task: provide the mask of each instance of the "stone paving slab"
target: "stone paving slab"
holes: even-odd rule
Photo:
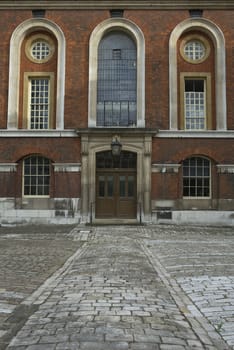
[[[150,252],[164,268],[165,273],[169,276],[170,280],[178,284],[200,312],[214,327],[219,334],[224,338],[231,348],[234,348],[234,228],[229,228],[207,227],[203,228],[195,227],[175,227],[171,229],[159,227],[155,236],[155,229],[147,228],[147,234],[149,238],[147,242]]]
[[[165,350],[182,350],[189,349],[220,350],[231,349],[214,326],[210,323],[190,296],[192,288],[187,291],[181,287],[186,284],[178,278],[187,277],[186,273],[181,274],[178,268],[178,276],[170,274],[171,256],[178,253],[179,266],[181,266],[180,242],[187,240],[187,247],[191,244],[191,234],[197,233],[197,241],[205,234],[205,241],[209,241],[213,232],[198,228],[182,233],[175,227],[162,227],[158,226],[150,227],[106,227],[92,228],[94,234],[90,235],[85,229],[81,233],[77,226],[69,235],[75,241],[80,239],[86,241],[66,263],[63,268],[57,271],[37,294],[27,304],[36,307],[25,324],[10,343],[8,350],[48,350],[52,349],[121,350],[150,350],[154,349]],[[168,261],[164,255],[167,244],[169,246]],[[231,232],[223,234],[231,241]],[[177,245],[172,242],[177,240]],[[189,276],[194,277],[189,271]],[[187,271],[185,266],[183,271]]]
[[[28,297],[51,275],[73,254],[82,243],[78,241],[74,242],[73,236],[70,236],[74,227],[70,225],[52,225],[46,226],[37,225],[33,226],[20,226],[0,227],[0,323],[0,350],[4,349],[11,338],[20,328],[34,309],[29,307],[22,307],[21,303]]]
[[[234,349],[233,304],[234,275],[233,270],[233,228],[188,227],[159,225],[142,227],[118,226],[95,227],[44,226],[8,228],[0,227],[0,264],[4,267],[0,272],[0,304],[10,313],[0,314],[0,350],[5,349],[7,343],[14,334],[19,333],[12,340],[8,349],[21,350],[80,349],[97,350],[132,349],[139,350],[166,349],[170,350],[183,349]]]

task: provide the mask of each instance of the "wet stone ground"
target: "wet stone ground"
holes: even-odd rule
[[[17,350],[64,350],[68,349],[105,350],[158,350],[172,350],[195,349],[217,350],[234,349],[234,229],[229,228],[184,227],[160,225],[161,226],[107,226],[89,227],[53,226],[6,228],[0,228],[0,280],[0,349]]]
[[[9,340],[16,333],[30,313],[35,310],[35,306],[29,307],[20,305],[22,301],[26,299],[33,292],[67,260],[77,249],[82,244],[79,242],[74,242],[73,238],[68,235],[73,227],[69,225],[63,226],[50,225],[52,226],[30,226],[8,227],[0,227],[0,323],[0,350],[4,349]]]

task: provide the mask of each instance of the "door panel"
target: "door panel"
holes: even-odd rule
[[[101,175],[97,175],[97,182],[96,203],[96,216],[99,217],[113,217],[115,212],[115,208],[114,187],[114,176],[112,175],[105,174]]]
[[[96,180],[96,217],[103,218],[113,217],[120,218],[136,218],[136,176],[135,172],[123,172],[115,170],[111,173],[107,172],[97,172]]]
[[[122,217],[135,218],[136,216],[136,175],[131,174],[119,174],[118,176],[118,180],[119,188],[117,202],[116,201],[117,207],[117,215],[118,217]]]

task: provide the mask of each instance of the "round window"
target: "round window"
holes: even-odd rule
[[[188,42],[187,42],[184,47],[184,54],[188,59],[193,60],[200,60],[204,58],[206,51],[204,44],[200,41],[196,40],[192,40]]]
[[[47,58],[50,54],[51,52],[50,45],[45,41],[40,40],[33,43],[31,49],[31,53],[34,59],[39,60],[43,60]]]
[[[181,54],[184,59],[189,62],[194,64],[202,62],[207,58],[210,52],[210,46],[208,40],[202,37],[198,36],[190,35],[192,36],[188,36],[182,41],[180,49]]]
[[[34,35],[30,37],[26,43],[26,47],[25,48],[27,57],[32,61],[36,63],[44,63],[48,61],[52,56],[54,52],[54,44],[51,38],[46,35],[42,34],[37,34],[39,35]]]

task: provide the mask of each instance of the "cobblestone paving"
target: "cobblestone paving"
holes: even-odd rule
[[[21,327],[25,320],[35,309],[34,307],[24,307],[20,304],[47,279],[51,275],[76,251],[80,244],[73,241],[73,237],[68,236],[73,226],[54,226],[29,226],[9,227],[0,227],[0,324],[0,349],[4,349],[9,340],[16,331]]]
[[[157,227],[157,233],[155,236],[155,229],[147,229],[147,233],[150,240],[146,241],[153,256],[156,256],[158,260],[170,277],[171,282],[174,279],[179,285],[201,313],[205,316],[231,347],[234,348],[234,232],[233,228],[206,228],[190,227],[189,229],[184,227],[175,227],[171,228],[163,227]]]
[[[179,228],[171,226],[125,227],[106,227],[92,228],[92,235],[86,229],[81,232],[76,228],[67,236],[75,241],[84,243],[59,271],[55,273],[45,284],[30,297],[23,301],[21,305],[35,307],[28,320],[9,345],[8,350],[70,350],[74,349],[93,350],[187,350],[191,349],[218,350],[232,349],[233,332],[229,331],[228,345],[220,334],[222,326],[216,324],[212,325],[212,321],[194,297],[197,278],[205,290],[201,291],[204,300],[208,297],[206,293],[215,277],[227,278],[231,285],[229,299],[233,297],[233,277],[232,258],[225,263],[225,254],[230,257],[233,249],[228,246],[233,244],[233,230],[220,229],[192,228]],[[225,330],[233,321],[233,310],[230,309],[229,318],[225,318]],[[213,290],[216,296],[223,287],[227,291],[227,286],[221,285],[218,282]],[[213,250],[208,251],[209,243],[214,240],[217,244],[213,255]],[[206,258],[200,258],[206,250]],[[203,283],[204,275],[208,284]],[[214,256],[219,255],[220,259],[216,260]]]

